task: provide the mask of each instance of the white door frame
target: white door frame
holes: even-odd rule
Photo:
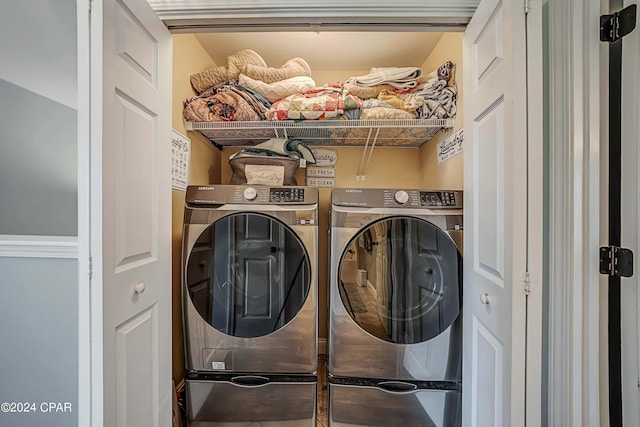
[[[549,425],[578,426],[593,426],[608,425],[608,420],[601,411],[601,390],[599,382],[601,366],[599,330],[600,316],[600,277],[598,269],[600,234],[600,134],[600,51],[599,31],[600,1],[569,0],[565,2],[549,1],[549,132],[550,136],[548,185],[549,189],[549,327],[548,407]]]
[[[78,219],[78,389],[77,418],[79,426],[92,426],[92,406],[96,403],[92,397],[92,365],[96,362],[92,359],[91,344],[93,335],[92,324],[91,296],[90,225],[90,113],[90,42],[89,31],[90,3],[85,0],[77,0],[77,74],[78,84],[77,117],[78,131],[77,135]]]

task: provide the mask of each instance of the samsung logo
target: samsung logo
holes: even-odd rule
[[[350,193],[361,193],[364,191],[361,189],[346,189],[345,192]]]
[[[199,190],[203,190],[205,191],[209,190],[213,190],[216,188],[212,186],[208,186],[206,187],[200,187],[196,188]]]

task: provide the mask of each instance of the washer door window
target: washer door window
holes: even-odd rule
[[[462,258],[453,240],[441,229],[424,220],[408,217],[392,217],[374,223],[356,235],[349,243],[341,259],[339,274],[339,290],[344,307],[351,317],[367,332],[381,339],[398,344],[412,344],[429,340],[446,330],[460,314],[462,299]]]
[[[300,241],[291,229],[274,218],[265,215],[252,213],[239,213],[225,217],[209,226],[198,238],[189,256],[186,273],[186,281],[190,298],[200,316],[217,330],[228,335],[246,338],[264,336],[277,330],[291,321],[303,306],[310,289],[310,265],[308,255]]]

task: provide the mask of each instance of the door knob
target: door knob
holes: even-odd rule
[[[143,293],[145,289],[145,285],[143,282],[139,282],[134,285],[134,292],[139,295]]]
[[[482,293],[480,297],[481,303],[486,305],[490,304],[490,295],[487,293]]]

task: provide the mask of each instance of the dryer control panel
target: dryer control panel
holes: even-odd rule
[[[459,192],[451,191],[420,191],[420,202],[421,206],[426,207],[458,207],[457,194]],[[460,206],[462,201],[460,199]]]
[[[305,188],[285,187],[279,188],[269,188],[269,201],[272,202],[285,203],[289,203],[304,202]]]
[[[332,191],[332,204],[339,206],[366,207],[367,208],[406,208],[439,209],[462,209],[463,205],[463,195],[462,191],[450,190],[428,190],[406,189],[352,189],[334,188]]]

